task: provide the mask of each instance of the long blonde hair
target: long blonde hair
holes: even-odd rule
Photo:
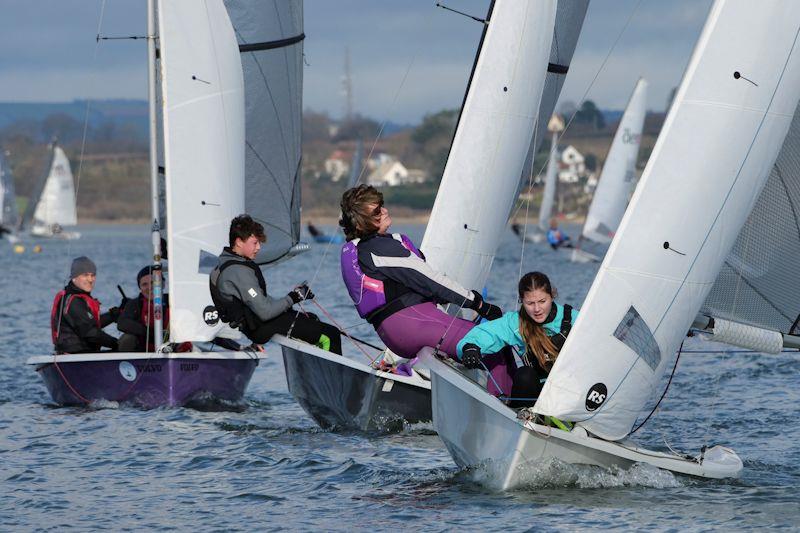
[[[558,356],[559,350],[552,341],[541,324],[537,323],[529,316],[522,303],[525,293],[540,289],[549,294],[554,300],[558,293],[551,285],[549,278],[541,272],[529,272],[520,279],[518,286],[518,294],[520,299],[519,322],[519,330],[526,347],[526,352],[535,356],[542,369],[549,371]]]

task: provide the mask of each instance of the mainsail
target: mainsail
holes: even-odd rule
[[[800,107],[795,112],[787,136],[767,181],[748,219],[724,263],[713,287],[701,310],[707,315],[786,334],[798,335],[798,319],[800,315],[800,285],[797,274],[800,257]]]
[[[551,120],[553,124],[553,130],[547,168],[545,176],[543,193],[539,213],[539,227],[541,231],[546,232],[549,227],[549,222],[552,215],[552,208],[554,203],[557,184],[558,164],[558,143],[559,133],[565,128],[560,118],[554,115]]]
[[[1,150],[0,152],[0,227],[7,231],[11,230],[15,230],[18,222],[18,212],[13,177],[10,167]]]
[[[245,83],[246,131],[245,179],[246,187],[245,210],[265,226],[267,240],[255,261],[261,264],[273,262],[289,253],[300,239],[300,187],[303,65],[303,0],[275,0],[260,2],[249,0],[224,0],[238,40]]]
[[[556,0],[531,3],[512,0],[498,0],[493,5],[463,107],[442,180],[421,247],[432,267],[468,287],[482,287],[487,278],[501,233],[506,224],[533,135],[546,75],[556,11]]]
[[[228,229],[231,218],[244,211],[244,84],[237,42],[222,0],[171,0],[159,4],[159,20],[165,168],[170,301],[170,342],[211,340],[224,325],[212,316],[204,316],[204,309],[212,305],[208,285],[208,272],[217,264],[216,256],[228,242]]]
[[[713,6],[645,172],[581,310],[581,314],[555,364],[535,408],[537,412],[578,422],[592,433],[606,439],[624,439],[654,392],[664,371],[710,291],[768,177],[785,138],[800,97],[800,54],[797,49],[800,26],[800,5],[792,2],[763,4],[737,0],[718,0]]]
[[[635,179],[635,167],[638,155],[646,109],[647,82],[643,79],[639,79],[629,101],[614,137],[595,192],[582,232],[583,236],[596,242],[607,243],[611,241],[624,214],[630,192]]]
[[[54,225],[65,226],[73,226],[77,224],[77,215],[75,189],[69,161],[61,146],[54,145],[48,174],[32,216],[34,225],[48,228]]]

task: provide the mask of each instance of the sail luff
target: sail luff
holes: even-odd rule
[[[585,301],[579,317],[558,358],[535,407],[537,412],[579,422],[590,432],[606,439],[625,438],[650,397],[700,308],[755,201],[778,154],[800,96],[800,53],[796,52],[800,17],[800,4],[757,4],[736,0],[717,0],[712,8],[671,109],[636,192]]]
[[[228,242],[228,229],[231,218],[244,211],[244,85],[238,47],[230,21],[221,0],[171,0],[159,4],[158,16],[163,112],[164,156],[166,183],[167,235],[169,255],[170,323],[170,342],[207,341],[221,334],[224,327],[216,314],[207,312],[213,306],[208,288],[208,275],[217,262],[217,255]]]
[[[639,79],[633,91],[616,131],[593,198],[582,232],[583,236],[596,242],[610,243],[624,214],[630,192],[635,180],[635,168],[638,155],[646,111],[647,83],[644,79]]]
[[[555,1],[528,3],[504,0],[497,0],[494,5],[443,176],[422,245],[422,249],[433,267],[468,287],[482,287],[488,275],[501,232],[505,227],[534,130],[546,74],[556,8]]]

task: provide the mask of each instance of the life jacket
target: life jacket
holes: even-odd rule
[[[223,295],[217,285],[219,277],[226,268],[235,265],[239,265],[251,268],[256,276],[261,291],[266,295],[266,282],[260,269],[254,261],[248,261],[228,260],[214,269],[209,277],[209,286],[212,299],[222,321],[229,324],[233,328],[237,328],[245,332],[255,330],[260,322],[259,318],[237,297],[230,295]]]
[[[54,299],[51,311],[51,335],[53,344],[56,345],[60,332],[62,317],[68,313],[71,304],[75,298],[83,299],[91,312],[98,326],[101,327],[100,310],[100,302],[89,295],[85,293],[70,293],[68,296],[66,290],[61,289],[56,295]],[[67,296],[66,301],[62,307],[62,302],[65,296]]]
[[[341,269],[343,280],[358,312],[361,317],[367,319],[388,304],[386,296],[384,282],[373,278],[364,274],[360,266],[358,256],[358,245],[361,239],[354,239],[343,245],[341,252]],[[421,253],[406,235],[395,233],[390,236],[398,241],[408,250],[422,259]]]
[[[149,300],[142,295],[140,295],[140,314],[139,321],[147,328],[150,333],[149,337],[153,337],[155,329],[155,313],[151,313],[149,312],[152,307]],[[167,331],[169,326],[169,306],[165,300],[162,306],[162,326],[165,332]],[[147,347],[147,351],[155,351],[155,343],[150,343],[148,338]]]
[[[560,333],[549,338],[558,350],[560,352],[572,327],[572,319],[571,315],[573,308],[568,304],[564,304],[561,324],[560,329]]]

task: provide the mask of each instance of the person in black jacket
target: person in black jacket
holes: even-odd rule
[[[231,220],[229,232],[229,247],[225,247],[219,258],[219,263],[211,273],[209,281],[212,298],[222,320],[241,331],[254,343],[263,344],[276,334],[286,335],[312,344],[341,355],[341,336],[338,329],[317,319],[312,313],[294,310],[293,306],[307,300],[312,300],[314,295],[305,283],[296,287],[285,296],[276,298],[268,294],[265,280],[259,266],[254,260],[266,239],[263,226],[244,213]]]
[[[118,342],[116,338],[104,332],[102,328],[116,321],[119,316],[119,308],[113,307],[106,313],[100,314],[100,302],[90,295],[96,281],[96,266],[88,257],[82,256],[73,260],[70,273],[71,281],[55,297],[51,312],[51,329],[52,339],[56,353],[89,353],[98,352],[103,347],[117,350]]]
[[[117,325],[118,330],[123,333],[119,340],[119,351],[127,352],[155,351],[156,347],[154,338],[153,296],[151,282],[151,266],[145,266],[137,273],[137,284],[141,292],[137,298],[127,300],[122,309]],[[165,294],[162,301],[162,322],[164,331],[168,331],[169,323],[169,296]]]

